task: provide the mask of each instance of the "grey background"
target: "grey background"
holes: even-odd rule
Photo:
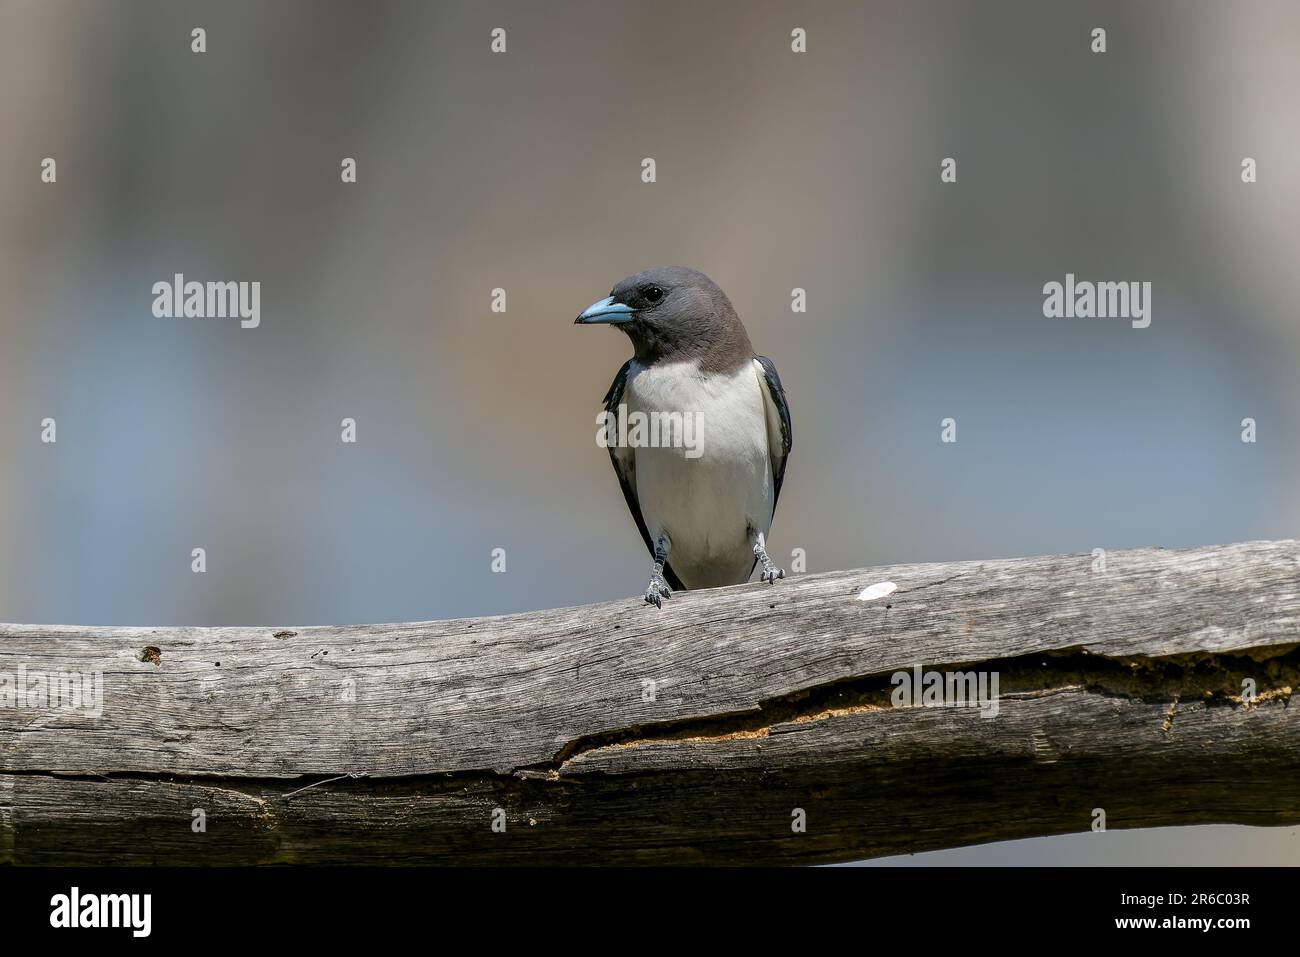
[[[813,571],[870,564],[1221,542],[1297,535],[1299,178],[1300,6],[1287,2],[538,3],[0,2],[0,620],[108,624],[340,623],[492,614],[636,595],[647,561],[594,430],[598,402],[628,348],[618,332],[573,328],[571,318],[628,272],[675,262],[703,268],[730,294],[758,349],[775,360],[790,395],[798,438],[770,543],[783,564],[801,546]],[[1043,840],[919,856],[915,862],[1280,863],[1297,859],[1296,829],[1197,828]],[[178,271],[196,279],[261,281],[262,325],[152,317],[150,286]],[[1043,318],[1041,286],[1065,276],[1153,282],[1153,324]],[[341,157],[358,159],[359,184],[339,183]],[[358,419],[358,445],[338,441],[342,417]],[[959,443],[939,443],[939,421],[957,418]],[[489,53],[489,31],[507,28],[508,54]],[[808,29],[808,53],[789,52],[791,27]],[[1241,157],[1258,159],[1259,183],[1240,182]],[[940,184],[939,161],[957,158],[958,183]],[[39,443],[44,416],[58,419],[58,444]],[[1108,29],[1109,52],[1089,52],[1092,27]],[[790,313],[793,286],[808,289],[808,314]],[[58,184],[38,180],[44,156],[58,159]],[[489,551],[507,548],[508,573],[491,574]],[[190,52],[191,27],[208,30],[208,53]],[[194,546],[208,549],[208,573],[190,573]],[[1258,443],[1239,441],[1244,416],[1259,421]],[[657,159],[658,183],[639,181],[643,156]],[[492,288],[508,290],[508,313],[489,311]]]

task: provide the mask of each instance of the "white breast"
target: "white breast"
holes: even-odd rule
[[[745,582],[753,565],[750,529],[767,534],[773,517],[773,487],[764,399],[757,372],[750,362],[733,374],[702,373],[695,362],[644,367],[634,362],[629,371],[624,397],[627,414],[678,413],[692,416],[697,430],[695,451],[682,447],[637,447],[633,451],[636,490],[643,517],[653,540],[666,533],[670,541],[669,562],[684,584],[692,588]]]

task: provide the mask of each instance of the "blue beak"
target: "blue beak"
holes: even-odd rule
[[[598,324],[602,323],[615,324],[631,321],[634,317],[634,311],[628,305],[613,302],[613,297],[608,297],[593,304],[581,313],[575,320],[575,324]]]

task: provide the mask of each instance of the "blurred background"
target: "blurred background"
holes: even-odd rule
[[[107,625],[325,624],[485,615],[639,595],[648,562],[595,431],[600,400],[630,348],[620,332],[573,327],[573,317],[625,275],[654,264],[689,264],[728,291],[758,350],[774,359],[790,397],[797,438],[770,544],[781,565],[803,547],[809,570],[1297,536],[1300,462],[1300,269],[1300,7],[1292,2],[752,2],[379,3],[0,0],[0,621]],[[918,855],[911,863],[1292,863],[1300,859],[1297,830],[1224,827],[1085,835]],[[261,324],[153,317],[151,286],[180,272],[195,280],[261,281]],[[1042,286],[1070,272],[1082,279],[1151,281],[1154,321],[1044,319]],[[943,418],[957,419],[957,444],[938,441]],[[342,158],[357,159],[358,183],[340,182]],[[57,159],[57,184],[40,182],[42,158]],[[940,183],[942,158],[957,159],[957,183]],[[207,549],[207,574],[190,572],[193,547]],[[340,442],[342,418],[357,420],[357,444]],[[792,288],[807,289],[808,312],[791,313]],[[1241,182],[1242,158],[1258,161],[1258,183]],[[57,420],[57,444],[40,443],[44,417]],[[807,30],[807,53],[790,52],[792,28]],[[207,30],[207,53],[191,53],[192,28]],[[1258,421],[1258,442],[1241,442],[1242,418]],[[507,53],[489,51],[494,27],[507,30]],[[657,160],[657,183],[641,182],[642,158]],[[1096,26],[1107,29],[1107,53],[1089,50]],[[490,571],[495,547],[506,549],[507,573]],[[490,311],[496,287],[507,290],[507,312]]]

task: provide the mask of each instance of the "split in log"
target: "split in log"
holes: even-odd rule
[[[677,594],[659,611],[634,599],[512,616],[406,624],[289,628],[124,628],[0,625],[0,864],[430,863],[545,864],[817,863],[1095,829],[1101,813],[1108,829],[1211,823],[1282,825],[1300,823],[1300,709],[1286,706],[1300,677],[1300,544],[1283,540],[1201,548],[899,566],[798,576],[781,582]],[[72,677],[86,682],[80,708],[52,707],[52,692],[69,692]],[[973,708],[950,700],[982,675],[984,694]],[[929,672],[975,675],[934,687]]]

